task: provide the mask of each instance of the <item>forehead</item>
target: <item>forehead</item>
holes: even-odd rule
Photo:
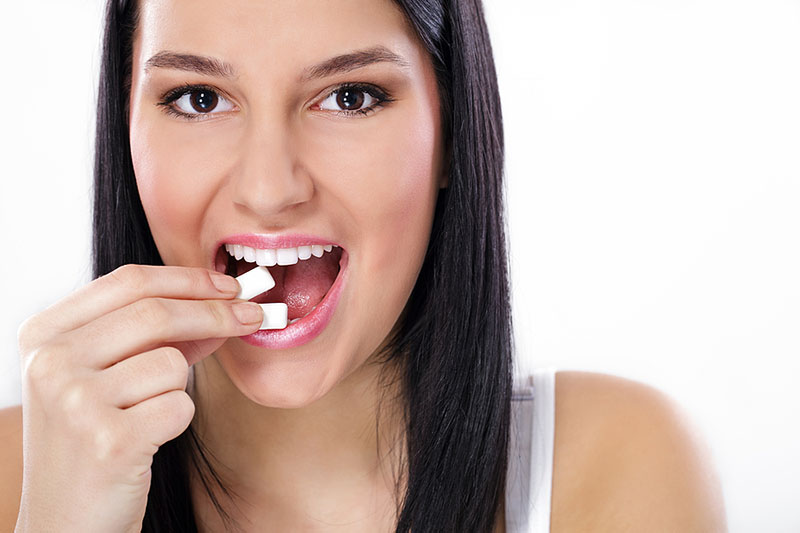
[[[247,75],[249,70],[268,68],[278,75],[294,76],[297,70],[320,59],[357,49],[384,46],[412,62],[421,58],[420,46],[400,7],[390,0],[140,0],[140,16],[135,38],[135,67],[162,50],[168,50],[226,58],[240,72]]]

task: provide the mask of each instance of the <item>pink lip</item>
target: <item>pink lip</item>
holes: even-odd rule
[[[333,284],[322,300],[310,314],[281,330],[261,330],[239,338],[251,345],[272,349],[284,349],[299,346],[310,342],[322,332],[330,321],[338,304],[342,289],[347,278],[347,269],[349,258],[347,251],[343,247],[340,262],[340,270]],[[331,240],[307,234],[268,235],[246,234],[236,234],[224,238],[218,241],[213,251],[212,266],[220,247],[224,244],[238,244],[260,249],[274,249],[313,245],[339,245]]]
[[[270,249],[289,248],[308,245],[339,245],[331,240],[307,234],[266,235],[250,234],[234,234],[226,237],[218,241],[213,251],[215,255],[222,244],[236,244],[248,246],[261,249]]]
[[[322,332],[330,321],[337,307],[342,290],[347,279],[348,253],[342,248],[342,256],[340,260],[340,270],[333,284],[322,300],[311,313],[292,324],[281,330],[259,330],[249,335],[238,338],[252,345],[272,349],[284,349],[299,346],[310,342]]]

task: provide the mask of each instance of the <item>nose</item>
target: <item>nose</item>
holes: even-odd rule
[[[263,121],[248,128],[240,145],[239,160],[233,172],[233,199],[236,204],[244,207],[262,218],[281,214],[295,206],[307,202],[313,197],[314,189],[313,180],[298,162],[298,158],[286,126],[282,123],[274,121]]]

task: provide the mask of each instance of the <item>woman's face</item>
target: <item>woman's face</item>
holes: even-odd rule
[[[261,338],[230,338],[213,356],[243,395],[264,406],[297,407],[310,404],[360,367],[380,347],[398,320],[418,276],[429,239],[437,192],[446,184],[436,81],[432,63],[399,9],[391,0],[339,0],[332,2],[285,0],[141,0],[139,25],[134,39],[130,109],[131,150],[139,192],[155,242],[165,264],[224,269],[227,256],[223,244],[251,244],[255,248],[283,248],[307,242],[333,243],[341,246],[341,265],[336,250],[290,266],[269,267],[279,285],[261,301],[290,301],[290,316],[306,314],[336,278],[341,290],[325,327],[317,331],[302,320],[282,331],[265,332]],[[312,68],[334,57],[384,47],[379,61],[335,62],[326,69]],[[288,330],[299,325],[306,335],[291,336]],[[282,245],[269,237],[290,237]],[[182,86],[202,86],[182,93]],[[238,272],[249,265],[239,260]],[[379,103],[385,94],[392,100]]]

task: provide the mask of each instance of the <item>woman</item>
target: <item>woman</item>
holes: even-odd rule
[[[21,501],[1,517],[20,531],[224,531],[511,531],[530,520],[525,505],[511,505],[509,472],[539,472],[545,465],[519,465],[512,413],[512,347],[502,205],[502,123],[494,68],[480,3],[352,0],[334,2],[113,0],[108,4],[98,112],[93,282],[24,323],[19,336],[24,368],[23,410],[4,412],[4,426],[23,435],[24,456],[9,452],[2,463],[23,467]],[[711,478],[667,399],[639,384],[581,373],[561,373],[558,382],[552,508],[533,510],[556,530],[718,530],[725,528]],[[269,268],[278,285],[254,302],[287,302],[291,324],[277,331],[257,331],[263,317],[259,305],[236,299],[238,276],[269,254],[292,256]],[[9,502],[21,487],[8,483]]]

